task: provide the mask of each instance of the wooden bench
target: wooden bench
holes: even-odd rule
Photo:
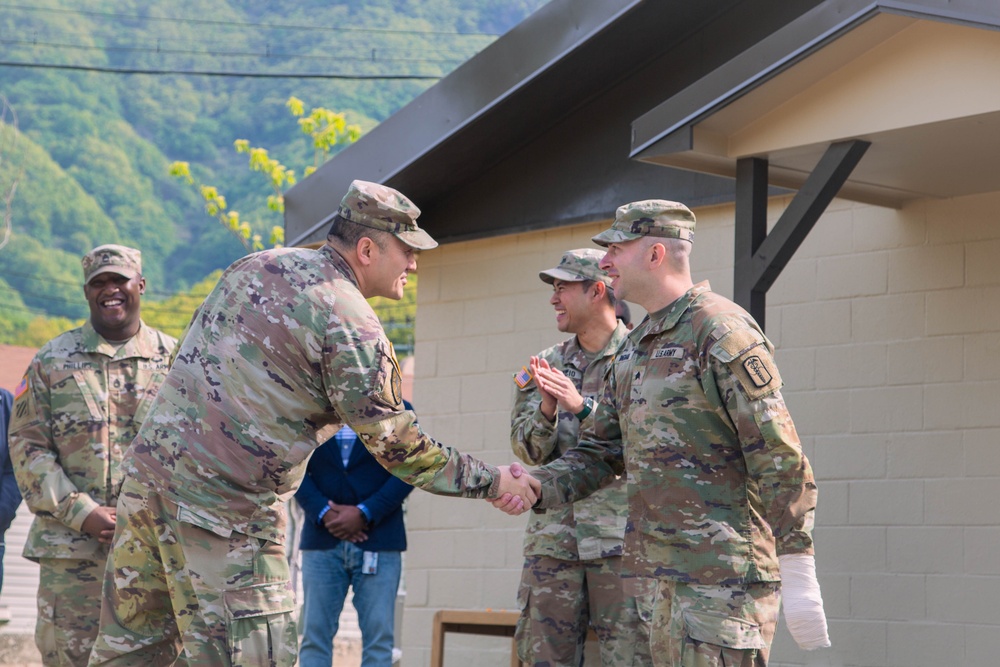
[[[438,610],[434,617],[430,667],[443,667],[444,656],[445,636],[448,632],[494,636],[511,638],[511,667],[521,667],[515,644],[513,640],[516,624],[520,614],[516,611],[501,610],[495,611],[451,610]]]

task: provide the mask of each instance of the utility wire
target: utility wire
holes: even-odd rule
[[[126,19],[143,21],[177,23],[199,25],[247,27],[270,30],[320,31],[329,32],[425,35],[447,35],[467,37],[488,37],[495,38],[501,36],[493,33],[450,31],[338,27],[320,26],[308,24],[273,24],[239,21],[229,21],[203,18],[195,19],[180,17],[168,17],[151,15],[129,14],[91,10],[74,9],[46,6],[26,6],[0,3],[0,8],[4,9],[31,12],[58,13],[95,16],[117,19]]]
[[[45,63],[35,63],[0,61],[0,67],[6,67],[82,71],[101,73],[161,76],[165,75],[276,79],[313,79],[336,80],[438,80],[442,75],[417,75],[413,74],[393,75],[378,74],[374,75],[327,74],[313,73],[275,73],[253,72],[233,72],[202,70],[159,70],[128,68],[121,68]]]

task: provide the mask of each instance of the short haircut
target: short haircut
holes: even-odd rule
[[[616,301],[612,289],[605,283],[605,295],[608,303],[611,307],[615,307]],[[598,281],[590,279],[581,280],[582,290],[586,291]]]
[[[327,236],[328,240],[333,240],[348,248],[354,248],[361,239],[366,237],[371,239],[381,250],[385,250],[387,246],[389,233],[383,230],[376,229],[353,222],[343,217],[338,213],[334,217]]]

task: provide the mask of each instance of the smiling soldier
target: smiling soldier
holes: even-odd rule
[[[142,323],[139,302],[145,289],[140,251],[120,245],[102,245],[83,256],[84,292],[90,308],[90,318],[80,327],[59,335],[40,349],[15,392],[14,412],[10,427],[10,453],[19,485],[30,510],[36,514],[22,555],[41,564],[35,640],[45,665],[86,665],[99,625],[102,576],[114,527],[122,459],[165,375],[175,339]]]

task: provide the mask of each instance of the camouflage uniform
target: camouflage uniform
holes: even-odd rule
[[[250,255],[231,264],[195,315],[164,384],[128,454],[127,478],[120,502],[114,548],[106,570],[101,632],[91,656],[91,665],[168,665],[181,648],[191,665],[294,665],[296,656],[293,597],[284,553],[285,505],[301,483],[310,453],[343,423],[348,423],[383,466],[413,485],[443,495],[495,498],[500,478],[498,469],[442,446],[424,434],[402,402],[399,367],[378,318],[361,293],[350,265],[331,245],[316,249],[274,249]],[[380,207],[354,183],[340,210],[365,225],[362,206]],[[415,224],[387,221],[424,234]]]
[[[582,662],[588,626],[592,624],[600,641],[603,665],[632,664],[636,648],[643,650],[648,642],[636,642],[637,614],[634,596],[624,594],[621,567],[627,508],[625,480],[621,477],[583,500],[531,515],[524,540],[525,561],[518,598],[522,614],[515,633],[520,657],[524,662],[554,666],[578,667]],[[527,463],[538,466],[554,460],[577,444],[580,422],[574,414],[559,409],[556,423],[550,422],[541,411],[541,398],[533,381],[518,389],[512,416],[511,445],[516,456]],[[537,355],[569,378],[582,396],[592,398],[598,394],[611,359],[627,332],[625,325],[619,322],[603,350],[588,355],[580,346],[576,336],[543,351]],[[607,284],[607,279],[597,266],[601,251],[586,249],[566,252],[557,269],[539,274],[543,281],[551,283],[556,279],[571,281],[600,278]]]
[[[22,555],[41,564],[36,641],[46,665],[85,665],[98,628],[101,582],[108,551],[96,538],[80,531],[85,519],[97,506],[115,507],[122,478],[122,459],[166,374],[169,356],[176,343],[175,339],[145,325],[119,349],[103,339],[89,322],[57,337],[38,350],[18,388],[10,430],[10,454],[25,501],[35,515]]]
[[[637,576],[658,579],[658,592],[643,615],[650,622],[654,665],[765,665],[778,616],[780,581],[778,554],[813,553],[812,526],[816,496],[815,480],[780,392],[781,380],[772,358],[773,348],[750,316],[736,304],[711,292],[708,283],[700,283],[659,312],[653,312],[629,334],[615,359],[594,415],[581,435],[580,446],[535,473],[543,485],[542,508],[582,498],[608,478],[627,469],[629,482],[629,525],[626,534],[626,568]],[[631,240],[648,220],[633,222],[631,238],[613,236],[620,227],[617,219],[614,227],[593,240],[604,243]]]

